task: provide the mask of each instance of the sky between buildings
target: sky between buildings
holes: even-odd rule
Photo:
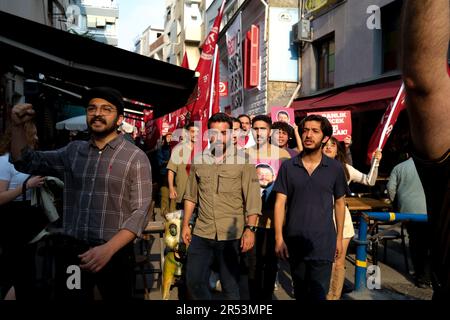
[[[118,46],[123,49],[133,51],[134,49],[134,39],[144,31],[149,26],[164,29],[165,0],[119,0],[119,18],[118,41]]]

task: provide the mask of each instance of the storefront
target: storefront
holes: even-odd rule
[[[317,95],[301,98],[294,101],[292,107],[295,111],[297,118],[303,118],[308,112],[325,111],[351,111],[352,135],[353,143],[351,149],[355,167],[364,172],[370,167],[365,163],[368,143],[389,104],[393,101],[401,85],[401,79],[400,75],[394,75],[359,84],[328,90]],[[408,131],[409,129],[406,117],[406,112],[402,111],[398,121],[384,149],[383,158],[380,165],[380,176],[384,176],[388,175],[395,164],[403,157],[408,141]]]

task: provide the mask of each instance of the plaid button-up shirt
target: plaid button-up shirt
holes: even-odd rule
[[[58,150],[41,152],[37,151],[25,150],[22,154],[21,160],[15,162],[15,166],[18,171],[34,174],[56,176],[61,178],[65,183],[64,192],[64,211],[63,226],[65,233],[81,240],[110,240],[120,229],[126,229],[139,236],[147,223],[152,191],[151,169],[149,161],[144,152],[126,140],[121,135],[108,143],[101,151],[92,141],[75,141]]]

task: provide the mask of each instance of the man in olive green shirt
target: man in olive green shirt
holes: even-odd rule
[[[225,299],[239,300],[240,296],[239,291],[239,276],[240,272],[239,255],[239,247],[243,253],[249,250],[254,246],[256,220],[261,211],[261,201],[258,180],[255,167],[247,159],[244,151],[238,152],[236,148],[231,145],[231,135],[232,121],[225,113],[217,113],[208,120],[208,128],[212,136],[210,148],[194,158],[194,162],[191,168],[184,198],[185,202],[182,232],[182,237],[185,244],[189,245],[186,270],[187,287],[192,298],[206,300],[212,298],[208,286],[208,280],[214,259],[218,261],[220,278]],[[189,224],[195,205],[199,207],[194,231],[190,228]]]
[[[188,132],[189,141],[183,141],[174,147],[169,161],[167,165],[168,173],[168,183],[171,200],[175,200],[178,206],[182,205],[187,182],[190,169],[188,165],[192,162],[194,145],[198,138],[199,129],[191,121],[185,128]]]

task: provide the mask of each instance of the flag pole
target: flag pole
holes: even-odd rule
[[[387,120],[382,132],[379,142],[378,149],[381,149],[382,144],[385,136],[387,133],[388,127],[395,110],[398,106],[400,98],[404,90],[404,84],[403,82],[398,92]]]
[[[213,62],[212,67],[213,68],[212,73],[210,89],[210,93],[209,110],[209,117],[213,116],[212,115],[212,108],[214,97],[215,89],[216,91],[215,84],[215,78],[216,68],[216,64],[218,53],[218,46],[217,43],[215,46],[215,50]]]

